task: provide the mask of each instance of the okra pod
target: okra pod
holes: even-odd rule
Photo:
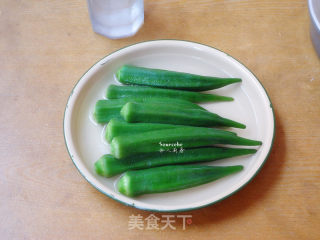
[[[133,197],[144,194],[169,192],[180,190],[197,186],[203,184],[208,183],[221,178],[238,172],[242,170],[243,166],[239,165],[233,166],[214,166],[192,165],[173,165],[169,166],[165,166],[141,170],[132,170],[127,172],[121,177],[117,183],[118,191],[126,196]]]
[[[111,143],[111,152],[115,157],[119,159],[138,154],[143,153],[157,152],[161,151],[162,146],[179,143],[184,149],[197,147],[210,146],[216,144],[225,144],[236,145],[253,146],[262,145],[261,141],[252,140],[240,137],[230,132],[218,129],[185,126],[187,127],[179,127],[171,129],[165,129],[132,134],[128,137],[127,135],[114,137]]]
[[[152,103],[156,104],[157,103],[174,105],[186,108],[195,109],[200,109],[205,110],[205,109],[198,105],[189,101],[178,99],[173,100],[172,98],[143,98],[136,97],[132,98],[111,99],[107,100],[99,100],[96,102],[93,115],[96,122],[102,124],[109,122],[112,118],[117,118],[121,119],[120,112],[121,108],[129,101],[133,102],[142,103]]]
[[[244,129],[246,127],[245,125],[226,118],[221,117],[217,114],[206,111],[199,109],[189,109],[178,106],[161,104],[139,103],[128,102],[128,103],[124,105],[120,112],[122,117],[128,122],[134,123],[134,122],[157,123],[175,124],[179,125],[202,126],[220,126],[240,128]]]
[[[161,152],[142,154],[138,156],[130,157],[122,159],[117,159],[113,156],[109,154],[104,155],[95,162],[95,169],[98,174],[105,177],[111,177],[129,170],[143,169],[166,165],[207,162],[222,159],[238,156],[252,154],[256,152],[256,149],[227,148],[209,147],[211,148],[203,148],[189,149],[177,148],[176,151],[172,150],[171,152]]]
[[[128,135],[137,133],[141,133],[145,132],[150,131],[165,129],[170,129],[180,127],[182,127],[182,125],[165,124],[149,123],[129,123],[123,120],[117,119],[111,119],[106,128],[105,135],[105,139],[110,143],[114,137],[119,136]],[[230,132],[230,133],[235,134],[234,132]],[[193,128],[193,125],[189,127]],[[183,126],[186,127],[188,126]]]
[[[197,103],[198,102],[204,102],[227,101],[233,101],[233,98],[225,96],[195,92],[180,90],[165,89],[153,87],[143,86],[126,86],[110,85],[107,90],[106,96],[110,99],[127,98],[137,97],[138,96],[144,98],[156,97],[160,98],[163,97],[170,98],[174,98],[171,103],[174,103],[175,99],[181,99]]]
[[[111,119],[108,124],[106,128],[105,137],[106,140],[110,143],[114,137],[122,135],[128,135],[136,133],[141,133],[149,131],[164,129],[169,129],[178,127],[182,127],[178,125],[167,124],[139,123],[129,123],[122,120],[116,119]]]
[[[126,84],[149,86],[164,88],[176,89],[194,91],[203,91],[220,88],[233,83],[241,82],[241,78],[221,78],[208,76],[204,76],[187,73],[164,70],[139,67],[128,65],[124,65],[118,70],[116,74],[117,78],[121,83]]]

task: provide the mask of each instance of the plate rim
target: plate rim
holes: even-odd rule
[[[217,48],[201,43],[194,41],[174,39],[158,39],[156,40],[151,40],[143,41],[128,45],[111,52],[103,57],[97,61],[90,67],[82,75],[73,87],[67,100],[66,106],[64,111],[63,120],[63,133],[65,145],[69,156],[75,166],[79,172],[86,180],[91,185],[97,190],[108,197],[126,206],[134,207],[134,208],[146,211],[159,212],[182,212],[195,210],[210,206],[219,202],[233,195],[242,189],[253,180],[256,176],[261,170],[265,164],[267,159],[268,159],[273,148],[275,138],[276,130],[276,122],[274,109],[270,97],[268,93],[263,85],[254,73],[245,65],[240,61],[234,57],[223,51]],[[174,209],[168,209],[146,208],[142,207],[122,201],[113,196],[113,194],[109,194],[98,187],[82,172],[75,162],[74,157],[70,152],[67,139],[66,138],[66,131],[65,127],[66,123],[66,113],[68,109],[68,105],[73,94],[75,89],[83,78],[90,70],[104,59],[117,52],[130,47],[141,44],[153,42],[162,42],[160,41],[178,42],[196,44],[211,48],[224,54],[231,58],[240,64],[253,75],[264,91],[270,104],[273,120],[273,131],[271,143],[270,147],[267,154],[265,158],[262,162],[260,166],[256,171],[250,178],[250,179],[241,186],[232,192],[225,196],[215,201],[210,202],[210,203],[188,208]]]

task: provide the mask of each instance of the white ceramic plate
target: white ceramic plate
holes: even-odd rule
[[[243,65],[229,55],[211,47],[192,42],[173,40],[159,40],[140,43],[123,48],[105,57],[89,69],[81,78],[72,91],[65,110],[64,123],[64,134],[67,148],[71,158],[75,165],[88,182],[92,184],[96,189],[108,196],[124,204],[141,209],[156,211],[181,211],[194,209],[210,205],[227,197],[236,192],[250,181],[264,164],[272,147],[275,129],[274,115],[271,103],[264,88],[254,75]],[[244,81],[219,89],[210,92],[234,97],[235,101],[230,102],[203,104],[205,108],[226,117],[246,124],[247,128],[243,130],[231,129],[244,137],[263,141],[263,144],[255,155],[226,159],[213,162],[209,165],[236,165],[240,164],[244,166],[244,171],[201,186],[175,192],[145,195],[135,198],[130,198],[120,194],[114,186],[119,176],[107,179],[97,175],[94,170],[94,162],[101,156],[109,152],[109,147],[103,141],[101,135],[104,127],[95,124],[91,119],[92,112],[96,101],[103,98],[108,85],[116,82],[114,78],[115,71],[124,64],[132,64],[140,66],[165,69],[207,75],[223,77],[240,77]]]

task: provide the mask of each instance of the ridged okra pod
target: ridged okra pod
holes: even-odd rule
[[[173,144],[177,143],[182,144],[183,149],[190,148],[209,146],[216,144],[225,144],[236,145],[253,146],[262,145],[261,141],[252,140],[240,137],[235,134],[234,133],[218,129],[185,126],[187,127],[179,127],[171,129],[165,129],[145,132],[143,133],[132,134],[129,136],[119,136],[112,139],[111,146],[111,153],[117,158],[123,158],[141,153],[160,152],[162,144]]]
[[[217,114],[206,111],[199,109],[188,109],[183,107],[172,105],[157,104],[143,103],[137,103],[129,102],[124,105],[120,112],[122,117],[128,122],[135,123],[135,122],[156,123],[175,124],[179,125],[202,126],[219,126],[241,128],[245,128],[245,125],[229,119],[221,117]]]
[[[255,153],[256,149],[227,148],[226,148],[211,147],[207,148],[201,148],[189,149],[177,148],[175,149],[171,148],[169,153],[168,151],[144,154],[137,156],[130,157],[122,159],[117,159],[113,156],[109,154],[104,155],[98,159],[95,163],[95,169],[98,174],[105,177],[111,177],[115,175],[120,174],[126,171],[131,170],[143,169],[166,165],[207,162],[222,159],[228,158]]]
[[[116,74],[117,78],[121,83],[126,84],[149,86],[165,88],[186,90],[195,91],[203,91],[220,88],[233,83],[241,82],[241,78],[221,78],[209,76],[205,76],[187,73],[157,69],[146,68],[129,65],[124,65],[118,70]]]
[[[182,127],[179,125],[166,124],[148,123],[129,123],[123,120],[115,119],[111,119],[108,124],[106,128],[105,135],[105,139],[110,143],[114,137],[119,136],[128,135],[137,133],[141,133],[145,132],[150,131],[165,129],[170,129],[178,127]]]
[[[184,100],[180,99],[175,99],[173,104],[173,102],[171,98],[145,98],[133,97],[135,98],[131,98],[111,99],[107,100],[103,99],[96,102],[93,115],[96,122],[102,124],[109,122],[112,118],[117,118],[121,119],[120,111],[123,106],[127,103],[129,102],[144,103],[152,103],[157,104],[157,103],[174,105],[186,108],[187,109],[200,109],[205,110],[205,109],[198,105],[189,101]]]
[[[126,172],[119,180],[117,183],[117,187],[120,193],[130,197],[133,197],[144,194],[168,192],[180,190],[193,187],[213,181],[238,172],[244,168],[240,165],[224,167],[220,166],[186,165],[172,165],[170,166],[165,166],[141,170],[134,170]]]
[[[157,97],[159,98],[164,97],[169,98],[173,98],[172,103],[174,103],[174,99],[181,99],[197,103],[202,102],[228,101],[232,101],[233,98],[225,96],[195,92],[181,90],[165,89],[146,86],[129,86],[109,85],[106,95],[108,99],[129,98],[136,97],[138,96],[142,98],[146,98]]]

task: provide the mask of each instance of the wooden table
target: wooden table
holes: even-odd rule
[[[219,0],[167,0],[157,1],[145,0],[145,24],[135,37],[121,40],[110,40],[92,32],[85,1],[66,0],[36,1],[0,0],[0,7],[0,204],[0,239],[211,239],[320,239],[320,107],[320,62],[312,46],[309,36],[309,20],[306,0],[239,0],[235,1]],[[129,229],[130,216],[135,217],[141,215],[144,221],[151,213],[127,207],[103,195],[86,182],[73,165],[65,147],[62,128],[63,113],[70,91],[82,74],[95,62],[111,52],[129,44],[154,39],[181,39],[194,41],[213,46],[226,52],[238,59],[254,72],[268,91],[275,109],[277,129],[273,151],[263,169],[250,184],[233,196],[217,204],[201,209],[179,214],[192,215],[192,223],[188,222],[184,231],[181,219],[173,212],[176,229],[150,230]],[[164,220],[165,214],[153,213],[157,217]]]

